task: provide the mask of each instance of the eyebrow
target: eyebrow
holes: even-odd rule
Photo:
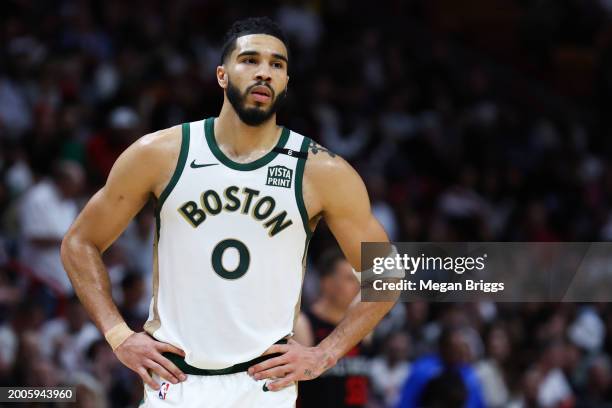
[[[237,58],[248,55],[254,56],[258,56],[261,54],[257,51],[251,50],[246,50],[248,51],[244,51],[237,55],[236,59]],[[272,56],[277,59],[283,60],[284,62],[288,64],[288,60],[287,57],[282,54],[274,53],[272,53]]]

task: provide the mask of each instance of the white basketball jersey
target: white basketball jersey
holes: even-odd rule
[[[302,197],[302,181],[309,139],[284,127],[275,149],[251,163],[237,163],[225,156],[216,143],[214,132],[214,117],[204,120],[182,125],[182,145],[175,173],[159,198],[157,212],[157,236],[155,247],[154,293],[145,330],[158,340],[175,345],[186,352],[186,362],[193,366],[206,369],[219,369],[250,360],[260,355],[275,342],[291,333],[299,304],[307,247],[310,236],[307,214]]]

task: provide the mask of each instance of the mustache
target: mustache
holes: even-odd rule
[[[255,87],[260,86],[264,86],[270,90],[272,97],[276,96],[275,95],[275,93],[273,89],[265,82],[258,82],[254,84],[247,88],[245,94],[247,94]]]

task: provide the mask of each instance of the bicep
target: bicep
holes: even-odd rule
[[[348,260],[355,269],[359,271],[362,269],[361,264],[361,242],[387,242],[388,238],[386,233],[381,225],[375,217],[370,213],[365,213],[360,217],[353,217],[352,214],[342,214],[326,219],[330,229]]]
[[[343,178],[342,182],[334,183],[335,187],[328,190],[323,211],[324,218],[346,257],[356,270],[361,270],[361,242],[388,242],[388,236],[381,225],[372,213],[369,198],[364,184],[360,176],[346,163],[346,168],[341,171],[339,176]]]
[[[93,196],[81,213],[75,222],[72,229],[82,238],[92,243],[102,252],[108,248],[126,228],[130,221],[146,203],[146,199],[139,197],[119,197],[115,194],[104,187]]]
[[[152,191],[152,175],[143,165],[144,158],[137,148],[129,148],[117,160],[109,175],[106,185],[91,198],[71,228],[71,233],[93,244],[102,252],[108,248],[126,228],[130,221],[140,210],[148,200]]]

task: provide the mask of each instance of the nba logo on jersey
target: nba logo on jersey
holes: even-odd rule
[[[166,382],[162,382],[158,395],[161,400],[165,400],[170,384]]]
[[[284,187],[291,188],[291,182],[293,174],[293,170],[281,165],[274,166],[268,167],[267,179],[266,180],[266,185]]]

